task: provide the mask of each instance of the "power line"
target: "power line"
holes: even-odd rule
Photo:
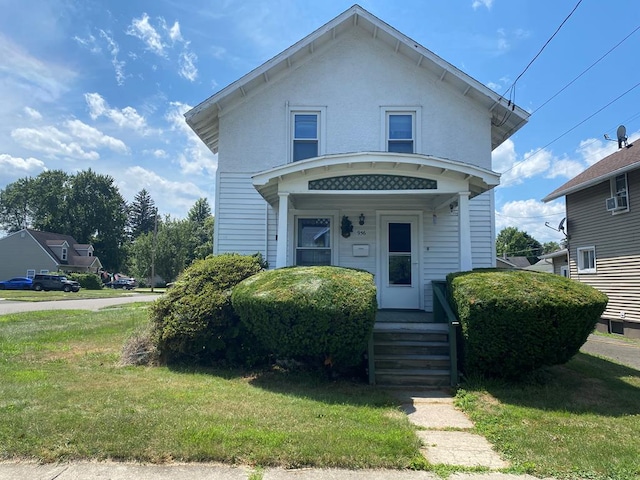
[[[533,153],[526,158],[519,162],[514,163],[510,168],[501,173],[506,173],[512,170],[512,169],[530,159],[539,153],[558,140],[577,128],[614,103],[632,91],[639,86],[640,86],[640,82],[629,89],[590,115],[563,133],[542,147],[538,149]]]
[[[518,216],[506,215],[502,213],[496,211],[495,214],[502,217],[507,218],[529,219],[533,219],[546,218],[554,217],[562,215],[564,216],[566,212],[561,212],[553,214],[544,215],[528,216]]]

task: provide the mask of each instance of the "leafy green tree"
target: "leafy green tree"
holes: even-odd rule
[[[545,254],[552,253],[557,251],[561,249],[561,247],[558,243],[554,241],[549,241],[551,242],[547,242],[543,243],[542,248],[542,253]]]
[[[3,190],[0,190],[0,227],[10,233],[17,231],[23,228],[32,226],[32,211],[30,205],[30,199],[32,195],[33,178],[25,177],[7,185]]]
[[[498,256],[526,256],[531,264],[538,262],[538,256],[542,251],[542,245],[535,239],[525,232],[520,230],[516,227],[507,227],[499,232],[496,241],[496,251]]]
[[[98,174],[90,169],[78,173],[72,178],[67,201],[67,207],[69,223],[66,233],[71,235],[81,243],[92,243],[95,249],[95,253],[107,270],[118,271],[126,260],[125,239],[125,228],[127,220],[127,205],[114,182],[113,178],[107,175]]]
[[[72,178],[65,172],[61,170],[53,170],[40,173],[32,182],[31,193],[29,201],[33,215],[33,228],[40,231],[57,232],[66,232],[69,221],[69,217],[67,213],[67,197],[69,190],[69,183]]]
[[[192,226],[188,220],[175,220],[167,216],[158,230],[155,245],[155,272],[167,282],[173,282],[188,264],[190,239]]]
[[[135,239],[143,234],[149,233],[153,231],[157,213],[157,209],[155,203],[146,189],[143,189],[137,193],[133,201],[130,206],[129,211],[128,222],[131,238]]]
[[[202,259],[213,253],[213,240],[214,218],[211,213],[211,209],[206,198],[199,198],[190,210],[187,217],[190,229],[188,251],[187,265],[198,259]]]

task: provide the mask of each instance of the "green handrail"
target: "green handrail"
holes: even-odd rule
[[[446,281],[432,281],[434,312],[434,319],[436,323],[448,323],[449,327],[450,366],[450,383],[453,388],[458,384],[458,369],[457,346],[457,330],[461,324],[452,310],[446,297]]]

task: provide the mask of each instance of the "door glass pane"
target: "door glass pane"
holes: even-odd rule
[[[298,247],[330,248],[330,218],[302,218],[298,220]]]
[[[400,253],[398,252],[411,253],[411,223],[389,223],[388,228],[389,252]]]
[[[388,268],[389,276],[388,280],[390,285],[411,285],[411,255],[397,255],[389,254],[389,264]]]

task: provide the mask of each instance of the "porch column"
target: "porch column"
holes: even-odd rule
[[[460,271],[468,271],[472,269],[471,231],[470,218],[470,211],[469,200],[470,192],[459,192],[458,204],[459,222],[459,237],[460,259]]]
[[[287,250],[288,228],[288,217],[289,193],[282,193],[278,192],[279,200],[278,216],[277,239],[277,247],[276,268],[286,267],[287,263]]]

